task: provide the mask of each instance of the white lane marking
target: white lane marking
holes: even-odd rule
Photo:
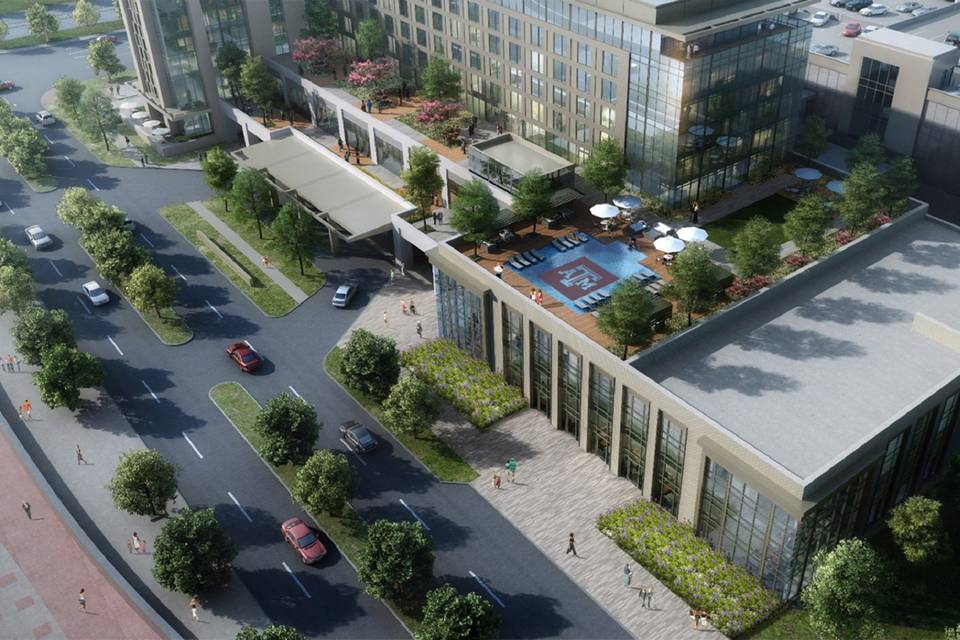
[[[252,523],[252,519],[240,503],[234,496],[231,492],[228,491],[227,494],[234,503],[239,509],[243,515],[248,521],[248,522]]]
[[[157,403],[160,403],[159,399],[150,387],[144,380],[141,381],[143,385]]]
[[[185,432],[181,432],[183,436],[190,446],[198,456],[201,459],[203,459],[203,456],[194,444],[190,439]]]
[[[155,247],[155,246],[143,233],[139,233],[140,237],[151,247]]]
[[[52,144],[52,141],[44,134],[41,135],[48,144]]]
[[[500,598],[495,595],[489,587],[485,584],[483,580],[472,571],[469,571],[469,573],[487,592],[499,605],[500,607],[505,608],[505,605]]]
[[[63,156],[63,157],[66,161],[70,163],[70,165],[74,167],[76,166],[74,162],[67,156]],[[45,136],[44,136],[45,138],[47,137]]]
[[[86,180],[96,191],[100,191],[100,190],[90,179],[86,179]]]
[[[112,337],[108,336],[108,340],[113,346],[122,357],[124,354],[117,344],[112,338]]]
[[[430,527],[426,524],[412,508],[401,498],[399,501],[418,522],[423,526],[425,530],[430,531]]]
[[[212,304],[205,300],[205,302],[210,309],[221,319],[223,319],[222,315]]]
[[[359,462],[365,466],[367,465],[367,463],[360,454],[353,449],[343,438],[339,438],[339,442],[344,445],[344,446],[349,452],[353,453]]]
[[[171,268],[177,275],[180,278],[185,282],[186,282],[186,278],[179,271],[175,266],[171,265]]]
[[[303,397],[298,393],[296,389],[291,386],[293,385],[288,385],[288,387],[295,396],[299,399],[303,400]]]
[[[307,598],[313,598],[301,582],[284,561],[282,565],[286,571],[294,581],[302,592]]]
[[[10,204],[5,204],[6,207],[11,214],[12,215],[16,215],[14,210],[8,205]]]
[[[77,297],[77,302],[83,307],[87,314],[91,313],[85,302],[78,296]]]
[[[62,273],[53,261],[52,259],[48,259],[52,267],[60,277],[64,277]]]

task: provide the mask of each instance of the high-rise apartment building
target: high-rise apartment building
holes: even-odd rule
[[[373,16],[382,20],[392,54],[400,60],[402,73],[412,80],[435,54],[448,58],[463,72],[466,106],[477,115],[573,161],[582,161],[596,142],[609,136],[623,143],[629,164],[628,181],[638,188],[676,204],[699,198],[710,188],[728,189],[745,180],[749,173],[778,164],[795,134],[810,36],[810,25],[788,14],[809,1],[704,2],[695,0],[582,3],[554,0],[339,0],[344,37],[349,48],[360,20]]]

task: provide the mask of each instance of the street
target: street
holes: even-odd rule
[[[0,230],[27,252],[40,297],[47,307],[64,309],[74,321],[80,348],[100,358],[107,374],[105,387],[145,443],[182,467],[178,488],[192,506],[210,505],[241,551],[233,567],[274,623],[293,625],[306,635],[357,638],[405,636],[403,628],[382,603],[364,594],[353,568],[335,549],[318,567],[303,567],[280,537],[278,524],[292,515],[305,516],[280,483],[208,398],[209,388],[226,380],[240,381],[261,404],[279,392],[297,393],[316,408],[324,425],[316,446],[343,451],[336,425],[350,418],[369,423],[366,413],[323,372],[323,358],[355,319],[359,309],[387,283],[388,260],[362,245],[341,258],[319,257],[316,264],[330,276],[327,286],[285,318],[267,318],[156,212],[163,205],[212,197],[200,172],[150,168],[115,168],[102,165],[58,125],[42,132],[51,143],[47,166],[62,188],[47,194],[33,194],[4,160],[0,165]],[[348,453],[361,478],[353,505],[364,519],[423,520],[435,545],[437,579],[491,598],[478,581],[490,586],[496,610],[504,618],[503,637],[627,637],[627,633],[469,486],[441,483],[377,424],[371,425],[382,446],[362,461]],[[64,187],[81,186],[128,213],[138,223],[137,237],[181,287],[176,305],[196,336],[181,347],[164,347],[126,301],[116,299],[102,309],[85,306],[78,297],[81,282],[98,277],[78,243],[77,231],[61,223],[54,213]],[[30,115],[59,74],[89,78],[82,42],[0,55],[0,78],[14,80],[20,88],[5,95],[18,112]],[[266,366],[255,375],[242,375],[223,353],[226,343],[246,339],[266,358]],[[363,283],[353,309],[333,309],[329,299],[337,283],[349,278]],[[22,232],[30,224],[39,224],[55,239],[53,249],[40,253],[29,246]],[[117,51],[129,67],[129,52],[124,44]]]

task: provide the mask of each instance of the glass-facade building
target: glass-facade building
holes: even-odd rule
[[[479,359],[483,359],[485,353],[483,323],[483,307],[481,298],[441,271],[434,269],[434,278],[437,306],[438,336],[454,341],[460,349]]]

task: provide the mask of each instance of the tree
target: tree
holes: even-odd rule
[[[87,28],[92,27],[98,23],[101,17],[100,10],[88,0],[76,0],[72,15],[76,24]]]
[[[235,640],[306,640],[306,638],[302,635],[293,627],[282,625],[271,625],[262,630],[249,626],[242,627],[235,637]]]
[[[256,220],[259,238],[263,239],[261,223],[263,219],[271,214],[273,205],[271,188],[265,177],[258,170],[246,168],[240,170],[233,179],[228,198],[238,214],[248,217],[252,217]]]
[[[80,103],[83,95],[84,86],[81,81],[65,76],[61,76],[54,82],[54,87],[56,94],[57,104],[66,110],[75,120],[78,116]]]
[[[780,263],[779,251],[780,247],[774,236],[775,229],[770,221],[760,216],[755,216],[749,220],[733,239],[734,249],[733,262],[741,278],[746,279],[756,275],[766,275],[775,270]]]
[[[6,38],[8,31],[8,26],[4,20],[0,19],[0,42]]]
[[[513,195],[511,207],[514,212],[524,220],[532,221],[533,227],[531,234],[536,234],[536,223],[538,218],[544,215],[550,210],[553,188],[550,182],[539,169],[534,169],[527,172],[518,182],[516,191]]]
[[[121,228],[125,215],[118,208],[108,205],[85,189],[81,187],[71,187],[66,189],[57,207],[57,215],[65,223],[76,228],[83,234]]]
[[[860,138],[854,147],[848,152],[847,161],[847,166],[852,173],[860,164],[867,164],[876,167],[885,161],[887,154],[879,135],[875,133],[868,133]]]
[[[885,198],[881,174],[874,165],[867,163],[861,163],[855,167],[844,183],[843,197],[840,203],[839,208],[844,227],[851,230],[860,230],[866,228],[880,210]]]
[[[314,452],[297,473],[297,478],[292,494],[296,500],[314,512],[325,512],[335,515],[340,515],[355,491],[357,479],[356,471],[351,467],[345,455],[324,449]]]
[[[39,38],[44,43],[48,43],[51,36],[59,30],[59,23],[56,17],[49,12],[44,4],[38,1],[26,10],[26,20],[29,32],[34,36]]]
[[[230,191],[238,170],[237,164],[230,155],[217,146],[210,149],[202,163],[202,168],[205,173],[205,181],[214,191],[224,199],[224,206],[228,209],[228,195]]]
[[[109,137],[116,136],[123,121],[113,107],[110,98],[89,86],[84,92],[79,107],[79,127],[91,137],[101,136],[106,149],[110,150]]]
[[[667,295],[678,302],[678,310],[687,314],[687,325],[692,323],[692,313],[706,310],[713,301],[718,287],[715,267],[706,248],[701,244],[693,243],[676,255],[670,267],[670,272],[673,278],[667,288]]]
[[[450,101],[457,100],[461,94],[461,76],[459,71],[452,66],[449,60],[440,56],[433,56],[422,73],[421,80],[425,96],[433,100]]]
[[[393,386],[383,404],[384,409],[383,418],[384,423],[392,430],[401,433],[417,434],[429,429],[436,417],[439,409],[435,399],[435,391],[428,386],[422,379],[415,375],[408,375],[400,380]]]
[[[421,601],[431,581],[433,564],[432,542],[419,523],[387,521],[382,519],[376,521],[369,527],[367,546],[359,553],[357,568],[359,580],[364,584],[366,592],[374,597],[395,600],[405,612],[414,609]]]
[[[427,147],[419,146],[411,150],[409,156],[409,168],[403,171],[401,176],[405,184],[405,194],[417,207],[419,213],[422,217],[424,229],[426,230],[426,220],[436,196],[443,187],[443,179],[438,172],[440,164],[438,156]]]
[[[28,270],[28,259],[26,253],[11,241],[4,237],[0,237],[0,266],[8,266],[20,269]]]
[[[253,56],[246,59],[241,68],[240,83],[242,94],[261,110],[263,123],[266,124],[268,115],[271,110],[276,89],[276,81],[267,68],[261,56]]]
[[[911,564],[926,564],[940,557],[945,538],[945,533],[940,513],[941,505],[940,501],[921,496],[912,496],[891,510],[887,523],[895,541]]]
[[[305,36],[323,38],[333,38],[338,36],[340,31],[338,18],[327,0],[308,0],[306,4],[303,35]]]
[[[44,156],[48,147],[46,142],[27,120],[20,118],[14,118],[7,130],[0,134],[0,154],[4,155],[13,167],[19,174],[29,178],[41,176],[46,174],[46,165]]]
[[[629,346],[639,344],[652,335],[651,319],[654,311],[653,302],[650,295],[637,280],[630,278],[622,281],[614,291],[609,302],[600,308],[596,324],[600,330],[624,348],[622,358],[626,359]]]
[[[293,59],[304,67],[309,73],[318,75],[323,73],[335,62],[342,59],[343,54],[338,41],[334,38],[320,38],[308,37],[299,39],[295,42],[292,55]]]
[[[815,256],[825,245],[825,234],[833,220],[833,213],[828,203],[824,197],[815,193],[804,195],[785,216],[783,229],[787,238],[794,242],[802,255],[807,256]]]
[[[11,311],[18,313],[28,306],[33,305],[34,295],[33,279],[29,270],[19,267],[7,265],[0,267],[0,312]]]
[[[380,22],[377,18],[369,18],[360,21],[356,31],[356,48],[358,56],[363,59],[370,60],[382,56],[386,50],[386,35]]]
[[[138,267],[149,262],[149,254],[146,249],[135,244],[131,233],[121,228],[115,228],[84,234],[80,240],[81,245],[91,256],[99,271],[106,279],[115,284],[122,284],[129,275]]]
[[[304,266],[304,257],[309,258],[317,241],[317,227],[313,218],[302,210],[296,203],[286,203],[280,209],[270,227],[273,233],[281,251],[289,256],[297,258],[301,275],[305,275]]]
[[[78,351],[75,347],[57,344],[42,352],[41,357],[42,369],[32,374],[34,384],[38,387],[41,399],[51,408],[64,407],[72,411],[80,407],[80,389],[97,386],[102,382],[103,372],[99,361],[92,355]]]
[[[48,310],[40,306],[29,306],[21,311],[18,315],[12,330],[16,351],[22,355],[25,362],[31,365],[41,365],[41,354],[56,345],[62,345],[73,348],[76,344],[72,322],[62,309]]]
[[[821,549],[814,558],[815,572],[813,578],[801,594],[802,601],[809,613],[811,626],[822,637],[846,640],[876,638],[881,634],[882,629],[877,621],[883,596],[887,586],[887,571],[880,556],[866,543],[859,539],[841,540],[833,550]]]
[[[894,210],[905,208],[905,202],[917,188],[917,176],[913,160],[910,156],[901,156],[892,162],[888,168],[882,175],[882,180],[887,212],[892,214]]]
[[[795,147],[796,152],[810,160],[814,157],[819,155],[828,148],[829,139],[833,132],[828,127],[825,120],[820,115],[811,115],[803,121],[800,132]]]
[[[136,307],[140,309],[153,308],[158,317],[161,316],[161,310],[170,307],[176,298],[177,289],[175,281],[171,278],[159,267],[151,263],[138,266],[131,274],[124,286],[124,290]]]
[[[194,510],[182,509],[179,514],[166,523],[154,543],[154,566],[152,573],[162,587],[184,594],[196,594],[210,588],[223,586],[230,581],[231,563],[237,554],[236,548],[226,532],[215,519],[213,509]]]
[[[487,640],[500,637],[500,618],[493,611],[492,603],[472,591],[461,595],[452,585],[446,584],[427,593],[421,624],[414,636],[415,640]]]
[[[166,514],[167,503],[176,497],[177,489],[177,475],[180,469],[177,465],[168,461],[157,451],[150,449],[144,449],[121,454],[114,476],[107,487],[111,494],[115,507],[120,510],[138,515],[151,516]]]
[[[241,77],[243,67],[248,58],[248,53],[231,41],[226,41],[218,49],[215,58],[215,65],[221,75],[227,82],[231,94],[235,99],[241,95]]]
[[[595,145],[589,156],[583,164],[583,177],[596,188],[602,192],[606,201],[609,193],[615,193],[623,190],[626,173],[626,166],[623,151],[619,143],[611,138],[606,138]]]
[[[115,77],[123,71],[126,67],[120,62],[116,52],[116,45],[108,40],[105,39],[101,40],[92,40],[88,47],[88,63],[97,76],[103,73],[107,76],[108,81],[112,83]]]
[[[255,430],[264,438],[259,450],[260,455],[273,464],[278,466],[290,462],[301,464],[307,460],[313,450],[320,427],[315,410],[301,398],[295,398],[284,392],[277,395],[270,399],[255,417]]]
[[[357,329],[352,332],[348,341],[342,349],[342,359],[340,365],[340,371],[348,386],[365,393],[378,400],[384,399],[388,394],[391,387],[397,383],[400,370],[400,356],[393,338],[376,335],[364,329]]]
[[[477,255],[479,243],[489,237],[494,231],[495,223],[500,211],[499,205],[487,186],[479,180],[473,180],[460,187],[452,207],[451,224],[466,240],[474,244],[474,256]]]

